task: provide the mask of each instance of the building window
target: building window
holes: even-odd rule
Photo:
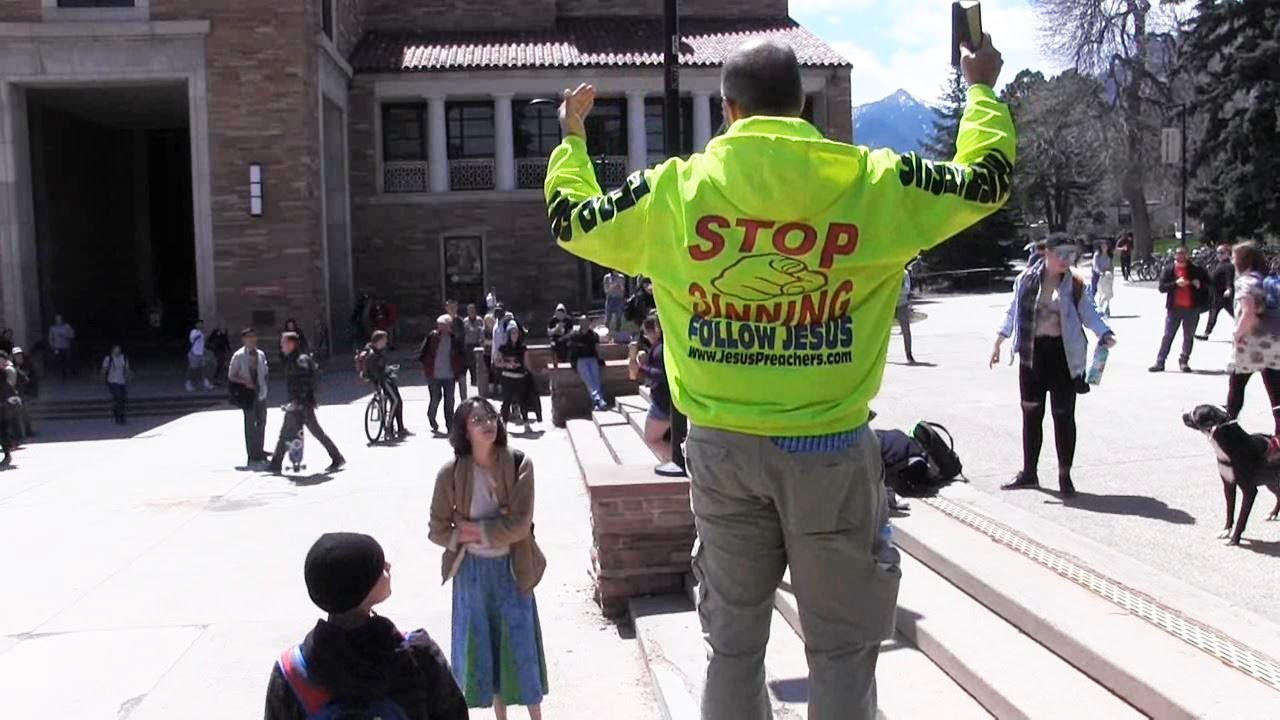
[[[591,113],[584,122],[588,137],[588,153],[593,156],[615,156],[626,157],[628,153],[626,103],[625,99],[597,99]]]
[[[319,0],[321,7],[321,16],[322,30],[325,36],[332,40],[334,39],[334,4],[335,0]]]
[[[662,98],[645,98],[645,112],[648,158],[651,165],[661,162],[670,156],[666,151],[665,137],[664,102]],[[680,97],[681,133],[679,155],[687,157],[693,153],[692,122],[693,114],[692,97]]]
[[[64,8],[131,8],[135,7],[135,0],[58,0],[57,7]]]
[[[513,117],[514,154],[516,159],[516,175],[517,187],[523,189],[543,189],[549,155],[561,140],[557,107],[548,104],[530,105],[526,102],[517,101]]]
[[[383,190],[388,193],[428,192],[427,146],[425,121],[426,105],[420,104],[387,104],[382,106],[383,185]]]
[[[448,152],[449,159],[490,158],[494,157],[494,108],[492,102],[451,102],[446,105]]]
[[[388,162],[409,161],[426,161],[427,155],[425,116],[426,108],[424,104],[386,104],[382,109],[383,159]]]
[[[723,134],[728,128],[724,110],[723,99],[717,96],[712,98],[710,105],[710,121],[713,137]]]

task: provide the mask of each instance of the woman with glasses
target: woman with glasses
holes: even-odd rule
[[[454,674],[470,708],[494,707],[496,720],[506,720],[508,705],[525,705],[532,720],[539,720],[541,700],[548,690],[546,665],[537,608],[533,592],[545,569],[545,559],[533,538],[534,472],[532,462],[521,451],[508,449],[507,434],[492,404],[475,396],[457,408],[449,439],[456,455],[438,472],[430,512],[429,539],[445,548],[442,565],[443,581],[453,580],[452,639],[451,662]]]
[[[1071,270],[1081,251],[1067,234],[1053,234],[1048,240],[1043,258],[1035,261],[1015,281],[1013,298],[997,336],[990,360],[991,367],[1000,362],[1002,342],[1013,337],[1012,351],[1020,360],[1019,374],[1023,421],[1023,469],[1001,489],[1039,488],[1038,463],[1042,443],[1046,398],[1051,402],[1058,462],[1059,489],[1064,499],[1076,495],[1071,473],[1076,445],[1075,407],[1077,394],[1082,388],[1087,391],[1084,379],[1088,358],[1088,342],[1083,329],[1091,330],[1105,347],[1115,346],[1115,336],[1086,290],[1085,282]]]

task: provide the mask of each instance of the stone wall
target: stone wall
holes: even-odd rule
[[[695,533],[687,479],[668,479],[655,476],[651,467],[614,466],[597,468],[585,468],[592,522],[593,545],[591,555],[596,599],[607,617],[619,617],[627,612],[627,599],[640,596],[683,592],[691,567],[691,554]]]
[[[335,42],[341,55],[348,59],[363,34],[365,18],[365,6],[369,0],[337,0],[335,16],[336,34]]]
[[[771,18],[788,17],[788,0],[683,0],[680,4],[680,15],[686,17]],[[556,12],[562,16],[616,16],[620,15],[661,17],[663,13],[664,0],[556,0]]]
[[[557,303],[580,306],[584,289],[580,261],[557,248],[552,242],[543,203],[537,199],[514,202],[507,199],[485,200],[482,194],[473,199],[450,199],[436,202],[380,204],[357,198],[353,207],[353,249],[357,293],[372,293],[399,305],[403,333],[408,337],[418,337],[434,326],[434,318],[442,311],[445,291],[441,267],[441,244],[444,234],[477,235],[484,239],[485,272],[489,286],[495,288],[507,307],[525,323],[536,326],[545,323]],[[459,302],[480,302],[483,298],[458,297]]]
[[[0,22],[28,22],[39,21],[42,17],[41,4],[40,0],[0,0]]]
[[[276,325],[292,315],[309,328],[324,317],[323,260],[319,163],[318,71],[315,38],[320,28],[319,7],[315,2],[264,3],[259,0],[206,0],[195,6],[188,0],[151,0],[153,20],[208,19],[212,26],[206,41],[211,192],[218,319],[230,327],[250,323],[256,310],[274,314]],[[263,217],[248,215],[249,164],[261,163],[265,180]]]
[[[833,69],[833,74],[829,80],[826,92],[827,96],[827,135],[830,139],[846,142],[853,142],[853,121],[851,101],[851,72],[849,68]]]
[[[411,2],[407,0],[365,0],[366,26],[371,28],[390,29],[482,30],[487,29],[522,29],[527,30],[553,27],[556,17],[556,0],[491,0],[485,3],[472,0],[440,0],[433,2]]]

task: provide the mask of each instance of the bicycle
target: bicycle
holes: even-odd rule
[[[382,384],[376,384],[373,395],[367,404],[364,416],[364,427],[366,436],[371,444],[376,443],[385,437],[390,438],[392,434],[393,410],[392,406],[393,400],[385,393]],[[399,365],[387,365],[387,378],[395,381],[399,369]]]

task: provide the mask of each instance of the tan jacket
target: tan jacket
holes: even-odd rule
[[[498,448],[496,463],[496,498],[501,508],[499,517],[479,521],[486,543],[492,546],[508,546],[518,589],[526,595],[540,582],[547,561],[536,544],[533,533],[534,487],[534,471],[532,462],[526,454],[517,474],[511,452],[506,448]],[[430,511],[429,540],[446,548],[442,560],[442,581],[447,582],[455,576],[465,554],[465,547],[459,546],[457,522],[470,520],[468,514],[471,506],[474,462],[471,457],[460,457],[446,463],[438,473]]]

